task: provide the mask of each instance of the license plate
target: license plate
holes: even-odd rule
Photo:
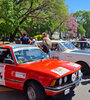
[[[70,89],[69,88],[65,90],[64,93],[66,95],[70,93]]]

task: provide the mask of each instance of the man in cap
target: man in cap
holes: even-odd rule
[[[27,37],[27,33],[23,31],[23,32],[21,32],[22,33],[23,37],[22,37],[20,42],[21,44],[29,44],[29,37]],[[24,33],[23,32],[24,32]]]

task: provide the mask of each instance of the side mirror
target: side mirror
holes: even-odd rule
[[[5,58],[3,62],[9,64],[15,64],[13,60],[10,58]]]

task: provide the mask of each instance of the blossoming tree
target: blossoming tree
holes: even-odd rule
[[[66,26],[68,27],[68,34],[74,37],[78,36],[77,35],[77,30],[78,24],[75,19],[72,15],[70,15],[70,19],[66,22]]]

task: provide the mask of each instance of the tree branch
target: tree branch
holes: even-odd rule
[[[63,23],[65,19],[63,19],[59,24],[53,31],[52,33],[54,33]]]
[[[39,19],[44,19],[42,20],[47,19],[50,17],[44,17],[46,18],[34,16],[27,16],[29,17]]]
[[[20,15],[19,19],[23,17],[30,11],[31,11],[31,9],[33,5],[33,1],[32,1],[30,6],[28,10],[27,9],[27,13],[26,11],[21,17]]]
[[[47,2],[38,7],[34,9],[29,11],[29,10],[25,13],[25,17],[23,18],[19,24],[19,25],[23,23],[29,16],[29,14],[30,14],[38,10],[40,10],[47,6],[49,4]],[[30,9],[30,8],[29,7],[29,9]],[[28,12],[28,13],[27,14],[27,12]]]
[[[19,9],[17,13],[21,12],[23,10],[27,10],[27,8],[21,8],[23,9]]]
[[[20,4],[23,0],[18,0],[20,1],[16,2],[16,5]]]

